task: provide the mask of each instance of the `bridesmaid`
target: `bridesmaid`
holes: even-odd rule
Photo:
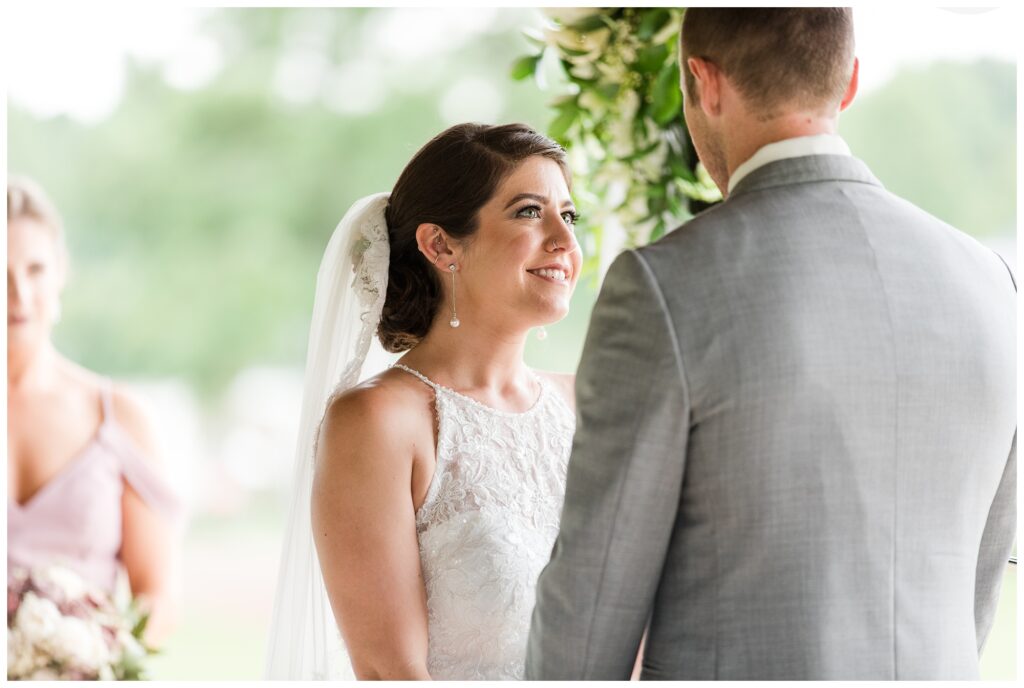
[[[59,298],[67,277],[68,259],[60,218],[40,188],[28,179],[12,179],[7,185],[7,235],[8,505],[8,582],[17,571],[59,563],[77,572],[90,584],[113,594],[123,570],[132,593],[142,599],[151,613],[146,641],[158,645],[175,622],[178,598],[176,521],[180,518],[181,504],[158,472],[157,449],[148,421],[139,406],[116,385],[60,355],[51,341],[51,332],[60,315]]]

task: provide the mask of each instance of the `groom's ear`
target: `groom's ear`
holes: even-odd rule
[[[851,78],[840,105],[840,111],[844,111],[853,101],[856,95],[858,89],[859,75],[859,60],[855,56]]]
[[[694,78],[698,104],[706,116],[710,117],[717,116],[721,110],[722,80],[724,76],[714,63],[699,57],[690,56],[687,60],[687,66]]]
[[[450,260],[453,256],[447,235],[440,226],[430,223],[422,223],[417,228],[415,237],[419,251],[433,264],[442,270],[447,270],[447,264],[446,260]]]

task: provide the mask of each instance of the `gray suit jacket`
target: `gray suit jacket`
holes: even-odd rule
[[[653,245],[621,255],[610,268],[592,317],[576,384],[578,417],[560,534],[538,585],[527,659],[529,679],[626,679],[646,627],[643,679],[976,679],[980,649],[989,629],[1015,531],[1016,421],[1015,286],[1004,262],[978,242],[886,191],[861,161],[845,156],[817,155],[772,162],[747,176],[728,199]]]

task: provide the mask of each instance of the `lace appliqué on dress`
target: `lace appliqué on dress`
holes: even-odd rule
[[[526,646],[538,576],[548,561],[557,534],[565,487],[566,472],[576,417],[554,389],[540,379],[541,393],[533,408],[520,414],[500,412],[432,382],[404,366],[397,366],[421,378],[435,389],[438,427],[437,466],[425,500],[415,517],[426,589],[429,621],[428,668],[433,679],[468,680],[523,680]]]

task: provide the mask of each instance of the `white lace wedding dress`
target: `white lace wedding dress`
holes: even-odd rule
[[[438,429],[437,466],[425,500],[415,516],[429,617],[428,670],[434,679],[463,680],[523,680],[526,645],[538,576],[549,559],[558,528],[576,416],[549,382],[538,378],[541,392],[533,407],[522,413],[501,412],[431,381],[415,370],[396,364],[434,389]]]

